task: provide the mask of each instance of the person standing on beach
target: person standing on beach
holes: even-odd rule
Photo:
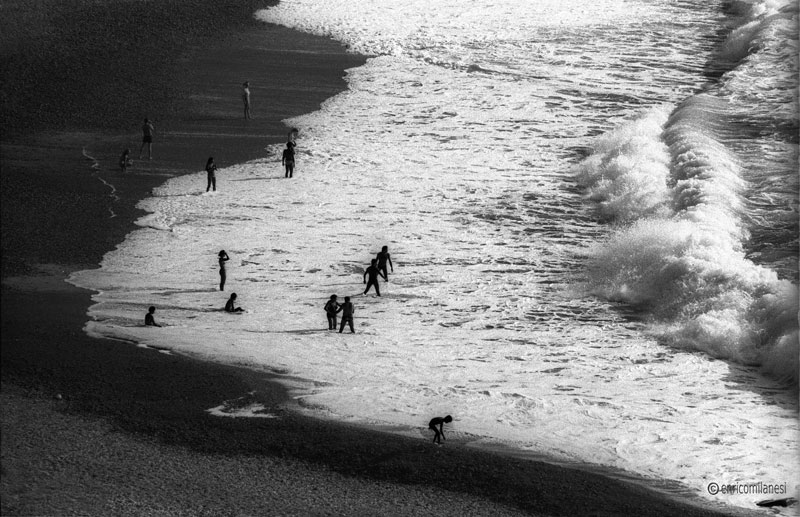
[[[354,305],[350,301],[350,297],[345,297],[345,302],[341,306],[342,317],[340,326],[339,333],[342,333],[346,324],[348,324],[351,331],[351,333],[355,333],[354,328],[353,316],[354,312]]]
[[[299,133],[299,129],[293,128],[288,132],[287,142],[292,144],[293,147],[297,145],[296,143],[296,139]]]
[[[226,250],[221,250],[218,255],[219,263],[220,271],[219,269],[220,281],[220,291],[224,291],[224,288],[226,280],[226,273],[225,262],[229,260],[229,257],[225,251]]]
[[[215,172],[217,168],[213,157],[209,157],[205,169],[207,172],[207,178],[208,182],[206,192],[213,187],[213,191],[216,191],[216,183]]]
[[[337,314],[341,309],[337,301],[337,295],[333,294],[327,302],[324,307],[327,317],[329,327],[328,330],[336,330],[337,324]]]
[[[244,115],[245,119],[252,119],[251,112],[250,94],[249,85],[249,81],[243,82],[242,99],[244,106]]]
[[[161,325],[159,325],[155,322],[154,317],[155,308],[154,306],[150,306],[148,312],[145,317],[145,324],[146,326],[150,326],[161,327]]]
[[[235,306],[235,301],[237,297],[236,293],[232,293],[230,297],[226,303],[224,310],[230,313],[240,312],[244,312],[244,309]]]
[[[283,152],[282,157],[282,163],[285,167],[285,178],[292,178],[295,163],[294,146],[293,142],[287,142],[286,148]]]
[[[393,273],[393,265],[391,261],[390,255],[388,251],[388,246],[383,246],[381,251],[377,254],[376,258],[378,262],[378,268],[379,272],[382,272],[382,275],[385,281],[388,282],[387,262]]]
[[[377,266],[377,259],[372,259],[371,264],[365,271],[363,277],[364,282],[367,286],[363,294],[366,295],[370,288],[374,285],[377,296],[381,296],[379,291],[378,278],[380,272]],[[367,277],[370,280],[367,283]]]
[[[145,118],[142,127],[143,137],[142,142],[139,153],[139,159],[141,159],[142,150],[146,144],[148,148],[148,159],[152,159],[152,140],[154,132],[154,125],[150,122],[148,118]]]
[[[429,423],[429,429],[433,430],[435,434],[434,433],[433,443],[437,443],[441,444],[441,440],[444,439],[443,426],[444,423],[449,423],[452,421],[452,417],[448,415],[444,417],[436,417],[432,419]]]

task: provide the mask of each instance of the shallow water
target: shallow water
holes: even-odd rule
[[[284,180],[277,145],[266,150],[264,160],[218,170],[218,193],[204,194],[204,173],[171,179],[140,205],[151,213],[117,250],[106,255],[100,269],[74,274],[72,282],[98,291],[86,331],[221,361],[274,370],[311,381],[297,387],[297,397],[323,415],[379,425],[424,425],[433,414],[453,414],[452,438],[487,445],[499,443],[565,461],[604,465],[646,477],[673,480],[708,498],[707,483],[787,483],[789,495],[797,493],[798,466],[797,375],[797,126],[796,7],[774,3],[760,11],[723,12],[724,2],[539,2],[499,1],[483,5],[438,0],[432,2],[288,2],[258,14],[261,19],[331,36],[374,58],[348,73],[349,91],[327,101],[320,111],[288,121],[300,130],[296,177]],[[328,333],[322,307],[331,293],[355,297],[357,334]],[[380,296],[361,297],[363,269],[382,245],[388,245],[395,269]],[[216,254],[222,248],[229,253],[227,292],[219,293]],[[718,502],[747,506],[770,495],[715,496]],[[162,330],[139,326],[147,305],[155,305]],[[247,313],[232,316],[220,310],[232,290]]]

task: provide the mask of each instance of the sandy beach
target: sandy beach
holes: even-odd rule
[[[72,270],[92,268],[135,227],[136,203],[168,177],[200,171],[210,155],[220,167],[264,157],[264,146],[284,141],[287,129],[280,120],[315,110],[321,102],[345,88],[344,70],[362,64],[365,57],[349,54],[336,42],[256,22],[251,13],[270,2],[193,0],[153,2],[55,0],[34,3],[12,2],[0,6],[3,129],[2,144],[2,472],[2,515],[428,515],[435,513],[474,515],[726,515],[736,512],[601,475],[462,446],[436,446],[426,441],[305,416],[294,410],[294,402],[273,374],[208,363],[120,342],[90,338],[82,331],[91,294],[63,282]],[[206,411],[227,401],[244,400],[262,405],[269,418],[221,418]],[[142,118],[155,120],[154,159],[138,159]],[[239,90],[244,79],[251,82],[254,120],[244,120]],[[117,158],[124,148],[131,148],[135,163],[125,175],[118,171]]]

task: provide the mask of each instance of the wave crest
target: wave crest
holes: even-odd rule
[[[587,199],[598,203],[599,211],[604,218],[625,221],[630,221],[659,211],[668,200],[668,190],[666,182],[669,172],[670,157],[667,147],[660,138],[663,126],[667,122],[668,112],[667,106],[650,110],[632,122],[603,135],[594,142],[594,153],[579,165],[577,172],[578,179],[588,190]]]
[[[594,154],[578,166],[577,177],[589,192],[588,198],[598,203],[601,214],[623,225],[610,238],[590,251],[588,283],[590,292],[607,299],[624,302],[650,313],[653,331],[663,343],[679,348],[703,351],[713,356],[749,365],[760,365],[767,373],[798,383],[798,286],[779,278],[776,272],[747,260],[743,246],[749,235],[743,223],[741,192],[745,187],[737,157],[714,137],[714,127],[723,124],[724,100],[698,94],[675,109],[664,123],[661,109],[653,111],[603,136],[595,145]],[[652,150],[666,151],[668,164]]]

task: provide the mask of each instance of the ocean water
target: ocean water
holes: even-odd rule
[[[71,282],[97,291],[86,331],[176,353],[283,373],[303,407],[320,416],[386,427],[417,437],[432,415],[453,414],[449,439],[480,447],[496,447],[650,480],[663,488],[748,508],[758,500],[798,495],[798,464],[798,7],[791,1],[494,0],[477,4],[448,0],[292,1],[255,14],[261,20],[331,37],[372,58],[347,74],[349,90],[327,101],[320,110],[285,122],[299,131],[295,178],[283,179],[279,146],[266,147],[263,159],[217,171],[219,192],[205,194],[205,172],[170,179],[139,205],[150,213],[118,248],[105,256],[100,269],[74,273]],[[357,334],[327,332],[323,305],[331,294],[354,297]],[[362,271],[384,244],[389,247],[394,267],[380,297],[363,295]],[[708,484],[760,483],[784,485],[785,494],[709,494]],[[216,254],[222,248],[229,254],[227,291],[219,293]],[[246,313],[233,315],[221,311],[231,291]],[[141,326],[148,305],[165,328]]]

